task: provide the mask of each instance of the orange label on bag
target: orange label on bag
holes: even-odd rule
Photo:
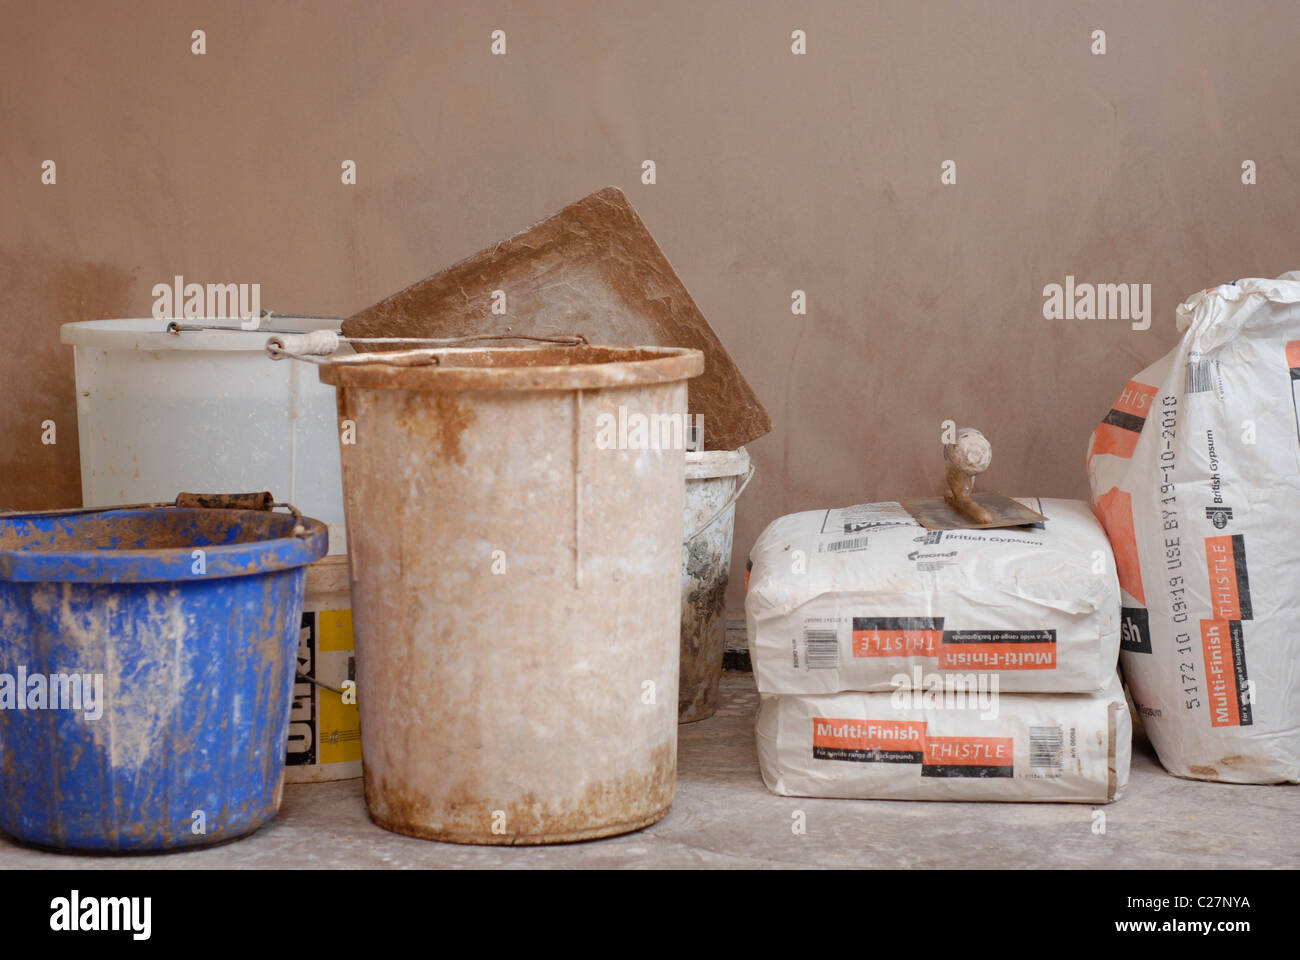
[[[1053,669],[1057,666],[1055,637],[1038,642],[1018,640],[1014,642],[983,642],[945,643],[942,647],[938,665],[940,669],[1024,670],[1029,669]],[[1054,631],[1020,631],[1040,636]]]
[[[931,737],[926,740],[924,752],[924,764],[930,766],[1008,766],[1014,764],[1014,738],[964,737]]]
[[[835,718],[813,718],[813,759],[862,762],[903,763],[921,763],[926,739],[926,723],[922,721],[867,720]]]
[[[1094,431],[1094,442],[1090,456],[1106,454],[1127,458],[1132,456],[1155,396],[1156,387],[1134,381],[1130,381],[1107,415]]]
[[[1121,588],[1142,605],[1146,605],[1138,557],[1137,543],[1132,510],[1132,497],[1128,492],[1113,487],[1095,500],[1094,508],[1110,540],[1116,564],[1118,578]]]
[[[852,655],[858,658],[904,656],[937,657],[943,638],[943,618],[866,618],[854,617],[853,621],[852,640]]]
[[[926,723],[922,721],[889,721],[827,718],[814,718],[814,746],[869,750],[882,749],[922,749],[926,739]]]
[[[1114,405],[1112,409],[1145,419],[1151,410],[1157,387],[1134,381],[1130,381]]]
[[[1205,539],[1206,556],[1210,591],[1211,608],[1215,619],[1227,621],[1252,619],[1252,615],[1245,555],[1244,539],[1243,535],[1224,535]]]
[[[1202,646],[1211,726],[1216,727],[1241,725],[1240,705],[1235,678],[1234,659],[1231,644],[1230,624],[1223,620],[1201,620]]]
[[[853,617],[852,622],[852,655],[857,658],[894,657],[923,657],[936,659],[939,669],[974,669],[997,670],[1054,669],[1057,665],[1055,629],[1017,630],[995,628],[983,629],[946,630],[943,617]]]

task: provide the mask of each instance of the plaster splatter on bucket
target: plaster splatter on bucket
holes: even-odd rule
[[[748,455],[743,447],[734,451],[693,451],[686,454],[686,483],[685,538],[683,550],[681,649],[678,710],[678,722],[685,723],[705,719],[716,713],[725,642],[725,598],[730,572],[736,502],[754,473]]]
[[[701,353],[683,349],[573,345],[376,353],[320,366],[322,379],[338,388],[340,420],[355,424],[355,443],[342,446],[367,806],[377,824],[398,832],[456,842],[504,844],[564,842],[622,833],[652,824],[667,813],[675,792],[685,448],[610,449],[598,443],[599,425],[623,411],[686,421],[686,381],[703,368]]]
[[[64,850],[139,851],[195,846],[245,836],[273,817],[280,803],[286,736],[306,566],[326,553],[327,531],[321,522],[270,511],[155,507],[0,515],[0,705],[0,828],[21,841]],[[13,703],[4,696],[5,678],[12,678]]]

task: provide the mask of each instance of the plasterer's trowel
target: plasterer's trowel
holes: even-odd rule
[[[943,497],[905,498],[900,504],[927,530],[981,529],[1019,526],[1044,522],[1048,518],[1012,499],[993,492],[974,492],[974,477],[988,469],[991,462],[991,445],[981,432],[972,428],[962,428],[957,432],[956,441],[944,445],[946,492]]]
[[[363,310],[343,322],[342,333],[351,338],[446,338],[493,334],[550,337],[580,334],[591,344],[692,347],[705,353],[705,371],[688,385],[688,412],[702,417],[705,449],[733,450],[769,432],[770,418],[625,195],[611,186],[567,206],[558,213]],[[363,341],[355,345],[357,350],[390,349],[370,346]]]

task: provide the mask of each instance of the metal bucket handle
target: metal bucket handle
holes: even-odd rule
[[[303,334],[280,333],[268,339],[265,349],[268,356],[275,361],[286,358],[318,364],[354,365],[377,364],[406,367],[440,365],[436,349],[481,342],[506,340],[574,346],[589,345],[587,338],[580,334],[568,334],[551,337],[509,334],[483,334],[446,338],[396,337],[364,338],[345,337],[333,330],[321,330]],[[359,354],[343,357],[333,357],[341,343],[358,344],[413,344],[438,345],[410,350]]]
[[[305,535],[306,530],[302,522],[302,513],[289,502],[277,502],[269,490],[255,493],[227,494],[213,494],[179,493],[174,503],[163,505],[181,508],[214,509],[237,509],[269,512],[277,508],[284,508],[293,516],[295,523],[292,533],[293,537]]]
[[[225,494],[203,494],[180,492],[173,502],[148,502],[118,505],[59,509],[43,511],[0,511],[0,516],[68,516],[114,510],[160,509],[171,508],[196,509],[232,509],[270,512],[277,508],[284,508],[293,516],[295,523],[291,536],[302,536],[306,534],[301,512],[289,502],[277,502],[268,490],[255,493]]]
[[[735,504],[755,473],[755,466],[751,461],[744,480],[737,487],[721,508],[705,523],[684,539],[683,544],[687,545],[719,519]]]

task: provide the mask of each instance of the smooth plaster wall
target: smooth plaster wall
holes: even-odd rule
[[[606,184],[622,185],[772,415],[774,432],[751,446],[759,470],[737,518],[737,566],[767,521],[784,512],[930,492],[939,484],[938,426],[946,417],[985,429],[996,449],[987,486],[1011,494],[1086,497],[1083,456],[1089,433],[1129,376],[1172,346],[1175,305],[1196,289],[1242,276],[1271,276],[1300,266],[1300,5],[1294,3],[636,2],[7,2],[0,5],[0,508],[56,507],[80,504],[72,351],[57,339],[63,321],[150,314],[152,285],[178,274],[197,282],[261,282],[263,306],[285,311],[349,314]],[[1152,329],[1135,333],[1127,321],[1045,321],[1042,288],[1071,274],[1082,281],[1151,283]],[[507,31],[507,55],[490,55],[490,32]],[[794,28],[808,32],[807,56],[789,52]],[[791,315],[793,289],[808,292],[808,315]],[[42,446],[40,423],[57,421],[59,443]],[[357,185],[340,184],[342,160],[357,161]],[[207,55],[190,54],[193,29],[207,31]],[[40,184],[44,159],[57,161],[57,185]],[[1090,53],[1092,30],[1106,30],[1107,54]],[[640,183],[642,160],[656,160],[657,184]],[[1241,184],[1241,162],[1256,161],[1258,184]],[[957,162],[957,184],[940,184],[942,161]],[[738,575],[728,601],[733,617],[742,607]]]

